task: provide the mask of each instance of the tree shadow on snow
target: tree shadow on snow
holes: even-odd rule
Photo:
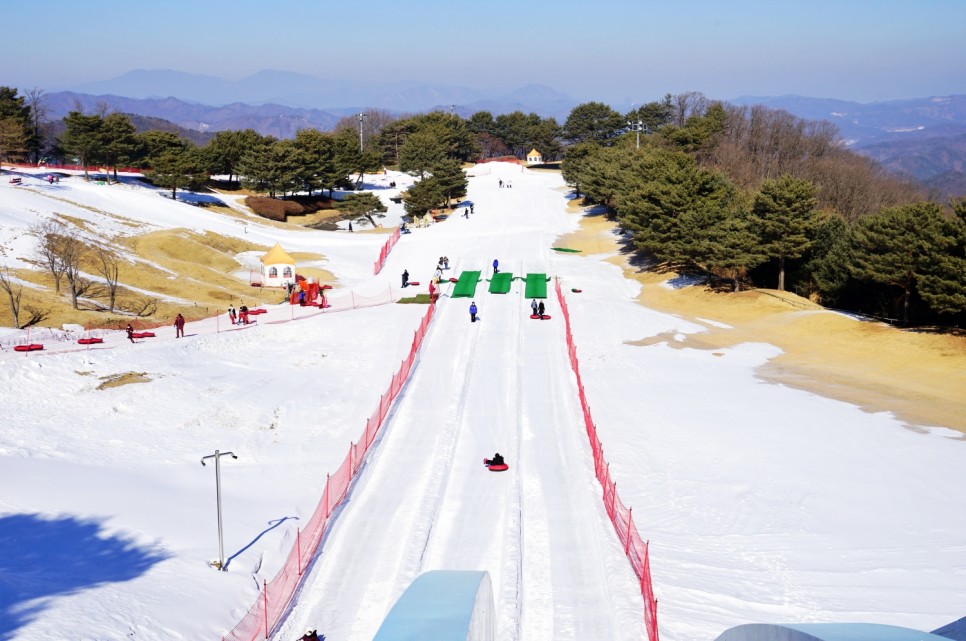
[[[82,520],[68,517],[46,518],[36,514],[15,514],[0,517],[0,597],[0,641],[13,639],[18,628],[25,626],[43,611],[45,599],[74,593],[108,583],[127,581],[139,576],[169,555],[154,547],[144,547],[118,535],[105,535],[102,530],[102,523],[92,519]]]

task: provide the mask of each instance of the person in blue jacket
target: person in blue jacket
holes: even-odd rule
[[[493,273],[495,274],[499,273],[499,264],[498,259],[494,259],[492,266],[493,266]]]
[[[477,320],[476,315],[478,310],[476,305],[475,302],[471,302],[471,304],[469,310],[471,321],[471,322],[475,322]]]

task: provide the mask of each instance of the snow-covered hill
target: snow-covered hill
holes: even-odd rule
[[[629,344],[648,337],[702,332],[706,327],[637,305],[638,285],[602,256],[550,252],[554,239],[578,226],[559,175],[492,163],[469,171],[474,212],[403,236],[378,277],[370,269],[385,235],[285,231],[170,202],[139,187],[103,188],[68,178],[55,191],[0,184],[0,236],[8,260],[23,253],[24,227],[58,210],[106,229],[115,215],[171,227],[186,225],[307,251],[323,251],[344,292],[393,292],[404,268],[425,287],[441,254],[451,258],[451,274],[478,268],[488,278],[493,258],[512,273],[544,272],[584,291],[568,298],[584,382],[611,471],[649,547],[662,637],[667,641],[711,640],[731,626],[749,622],[864,621],[933,629],[962,616],[966,590],[964,447],[960,434],[936,425],[910,429],[894,417],[757,379],[755,369],[777,355],[776,347],[756,342],[713,351]],[[188,325],[184,340],[162,327],[154,340],[131,345],[120,333],[108,335],[102,349],[63,351],[67,344],[34,354],[1,352],[0,511],[0,639],[218,639],[238,621],[283,562],[299,526],[313,511],[328,473],[338,467],[410,346],[424,306],[387,304],[331,314],[272,307],[258,325],[237,329],[215,319]],[[299,599],[276,638],[287,641],[309,624],[335,641],[368,641],[394,601],[419,572],[435,568],[488,570],[493,577],[500,639],[642,639],[641,605],[634,580],[601,507],[556,304],[549,300],[550,321],[532,321],[518,280],[506,296],[476,291],[482,322],[470,324],[466,300],[443,295],[416,368],[387,422],[383,436],[329,533]],[[226,573],[207,566],[218,555],[213,470],[198,463],[217,449],[240,457],[222,462]],[[479,462],[498,449],[512,466],[503,476],[487,473]],[[99,388],[124,373],[145,382]]]

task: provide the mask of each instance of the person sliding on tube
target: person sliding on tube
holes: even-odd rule
[[[541,301],[538,305],[537,309],[537,313],[538,315],[541,319],[544,317],[545,313],[545,307],[543,301]]]
[[[316,630],[312,629],[308,629],[305,633],[298,641],[325,641],[325,636],[324,634],[320,636],[318,635]]]
[[[489,466],[503,465],[505,464],[504,457],[498,452],[496,452],[493,457],[489,461]]]

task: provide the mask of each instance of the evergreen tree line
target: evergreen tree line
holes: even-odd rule
[[[711,100],[696,92],[670,95],[623,114],[598,101],[575,106],[562,126],[553,119],[520,112],[495,116],[481,111],[466,119],[444,112],[398,117],[376,109],[342,119],[332,132],[303,129],[293,139],[281,140],[249,130],[217,132],[207,144],[199,147],[168,131],[137,132],[126,115],[72,111],[64,120],[64,132],[55,140],[46,140],[42,91],[19,96],[14,88],[0,87],[0,158],[14,160],[52,154],[87,165],[144,167],[154,183],[172,190],[197,188],[216,173],[240,180],[248,188],[274,197],[354,188],[365,175],[390,164],[421,179],[404,194],[407,213],[419,215],[465,196],[467,183],[460,166],[466,161],[509,155],[522,158],[535,147],[549,160],[563,156],[563,178],[590,202],[604,204],[630,234],[635,248],[667,266],[697,270],[733,286],[768,286],[792,290],[825,304],[910,322],[962,323],[966,314],[966,247],[962,200],[945,205],[930,201],[916,186],[884,173],[875,163],[844,148],[832,123],[810,122],[765,106],[739,107]],[[380,213],[376,203],[351,198],[344,208],[360,216]]]
[[[625,117],[599,102],[580,106],[582,129],[569,127],[569,132],[582,134],[566,151],[562,165],[564,179],[590,202],[605,206],[628,233],[634,247],[659,265],[701,273],[711,281],[728,283],[736,292],[742,285],[789,289],[824,304],[910,323],[962,324],[966,317],[966,198],[945,205],[931,201],[913,185],[885,174],[874,163],[842,148],[834,125],[804,121],[784,112],[759,107],[741,108],[707,100],[699,94],[685,94],[648,104],[625,116],[644,132],[638,148],[637,135],[616,127]]]

